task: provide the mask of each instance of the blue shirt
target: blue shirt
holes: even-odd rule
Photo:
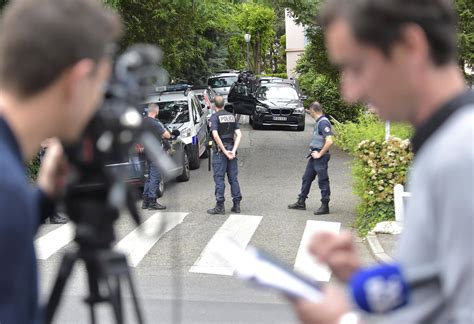
[[[42,215],[50,215],[54,207],[40,190],[30,185],[19,146],[11,130],[4,120],[0,117],[0,263],[0,324],[40,323],[38,304],[37,273],[34,245],[34,238]]]
[[[158,119],[147,116],[144,119],[144,124],[147,129],[155,135],[160,142],[162,142],[162,136],[163,134],[166,130],[164,126]]]

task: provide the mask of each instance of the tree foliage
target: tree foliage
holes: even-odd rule
[[[161,47],[165,53],[164,65],[174,79],[184,79],[194,82],[199,82],[202,77],[210,73],[211,68],[219,68],[225,64],[226,51],[218,45],[226,37],[226,33],[229,29],[229,15],[233,8],[232,2],[222,0],[203,0],[199,1],[179,0],[163,0],[159,1],[137,0],[108,0],[108,3],[117,9],[123,18],[125,29],[125,34],[121,42],[122,48],[134,43],[141,42],[153,43]]]
[[[259,74],[262,70],[262,64],[274,41],[275,33],[273,24],[276,18],[274,10],[272,8],[250,2],[239,4],[236,10],[236,15],[232,18],[237,28],[242,33],[232,36],[231,43],[231,52],[234,56],[231,60],[231,62],[241,65],[242,61],[242,49],[245,49],[246,45],[243,35],[246,33],[251,34],[249,56],[249,68]]]
[[[474,0],[457,0],[455,3],[456,7],[459,17],[459,30],[458,34],[459,44],[459,62],[460,66],[466,66],[474,70]],[[474,75],[467,75],[467,76],[471,84],[474,82]]]

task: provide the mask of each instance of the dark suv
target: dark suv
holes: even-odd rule
[[[258,82],[254,91],[251,86],[244,83],[235,83],[230,91],[228,99],[229,103],[225,109],[236,114],[250,115],[250,122],[255,130],[265,126],[287,126],[294,127],[299,131],[305,130],[305,113],[301,95],[293,82],[281,80],[276,81],[266,80]]]

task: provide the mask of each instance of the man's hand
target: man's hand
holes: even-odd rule
[[[51,198],[56,198],[65,185],[67,173],[67,162],[65,158],[61,144],[57,139],[49,141],[47,151],[42,161],[37,180],[37,184],[43,192]]]
[[[314,159],[318,159],[322,157],[321,156],[320,152],[316,151],[312,151],[311,153],[311,157]]]
[[[235,153],[232,151],[227,151],[226,149],[225,154],[228,159],[229,160],[233,160],[235,157]]]
[[[293,305],[301,323],[308,324],[339,324],[342,316],[350,311],[350,307],[345,293],[341,290],[332,286],[326,286],[324,290],[324,297],[322,301],[318,303],[314,303],[302,299],[292,300]]]
[[[327,232],[322,232],[315,235],[311,241],[309,249],[318,259],[318,260],[327,264],[338,278],[343,281],[348,281],[352,274],[361,267],[360,261],[354,246],[351,233],[347,231],[344,231],[339,235]]]

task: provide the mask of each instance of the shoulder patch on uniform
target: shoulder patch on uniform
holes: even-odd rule
[[[220,123],[234,123],[235,121],[235,117],[232,115],[221,115],[223,116],[219,116],[219,119]]]
[[[328,126],[324,128],[324,130],[327,134],[328,133],[331,131],[330,126],[329,128]]]

